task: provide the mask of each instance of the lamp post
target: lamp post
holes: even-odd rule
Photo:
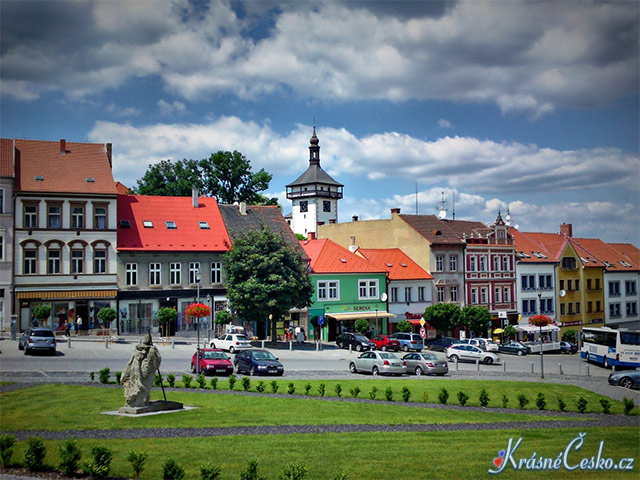
[[[543,355],[542,332],[542,323],[540,323],[540,333],[539,337],[540,349],[540,358],[541,378],[545,379],[544,378],[544,372]],[[542,292],[540,289],[537,289],[538,301],[538,306],[540,310],[540,314],[542,314],[541,298]]]
[[[197,334],[197,374],[200,375],[200,322],[201,318],[196,316],[197,326],[196,324]],[[201,279],[200,275],[202,275],[199,268],[196,273],[196,278],[197,294],[196,303],[200,303],[200,285]]]

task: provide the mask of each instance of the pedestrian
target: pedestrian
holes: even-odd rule
[[[78,315],[76,322],[76,334],[77,334],[81,333],[83,322],[81,317],[79,316]]]
[[[296,326],[295,329],[295,340],[299,343],[301,343],[300,327],[298,326]]]
[[[306,333],[304,327],[301,327],[300,330],[301,330],[302,338],[302,342],[306,341]]]
[[[70,336],[71,324],[67,319],[67,322],[65,324],[65,334],[67,337]]]
[[[291,325],[290,323],[288,332],[289,334],[289,340],[293,340],[294,329],[293,328],[292,323]]]

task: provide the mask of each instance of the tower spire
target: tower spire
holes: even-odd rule
[[[316,134],[316,127],[314,123],[313,128],[313,132],[310,141],[309,151],[310,153],[309,161],[310,165],[319,165],[320,161],[319,150],[320,152],[319,140]]]

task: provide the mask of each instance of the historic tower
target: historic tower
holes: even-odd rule
[[[338,200],[343,197],[343,185],[331,178],[320,166],[319,143],[314,126],[309,148],[310,155],[308,168],[300,177],[286,187],[286,195],[292,202],[291,227],[294,233],[306,235],[311,232],[317,233],[317,225],[321,225],[332,221],[336,222],[338,217]]]

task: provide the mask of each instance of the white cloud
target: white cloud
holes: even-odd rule
[[[157,101],[157,105],[162,115],[169,116],[175,114],[182,114],[186,112],[186,107],[184,103],[179,101],[175,100],[171,103],[164,100],[165,99],[161,99]]]
[[[453,126],[451,122],[443,118],[438,120],[438,126],[441,128],[446,128],[444,129],[452,128]]]

